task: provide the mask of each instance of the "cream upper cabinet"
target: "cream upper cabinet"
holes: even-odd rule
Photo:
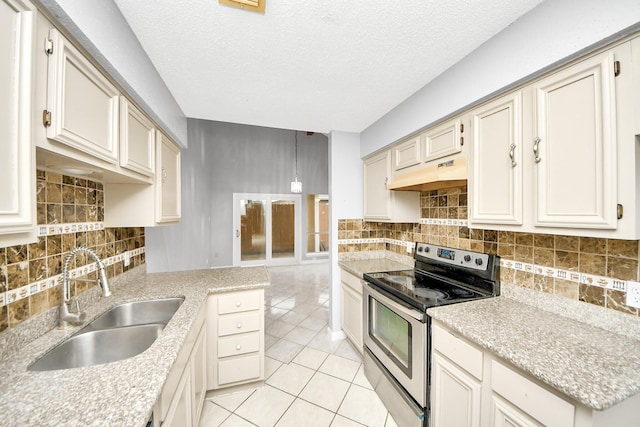
[[[469,223],[471,227],[481,224],[506,224],[521,225],[523,221],[523,174],[522,151],[522,121],[521,92],[519,91],[485,104],[471,112],[472,144],[472,156],[469,169]]]
[[[0,50],[2,57],[0,64],[0,91],[3,95],[0,100],[0,183],[0,246],[8,246],[35,241],[36,210],[35,205],[35,149],[32,141],[31,122],[33,105],[32,100],[35,20],[36,14],[35,7],[27,0],[1,0],[0,5]]]
[[[420,217],[419,192],[415,191],[392,191],[387,189],[387,184],[391,178],[391,151],[387,150],[364,160],[363,169],[364,191],[364,216],[365,220],[397,222],[419,222]]]
[[[428,130],[421,135],[423,157],[423,161],[427,162],[450,155],[458,153],[462,151],[462,143],[461,132],[462,130],[460,118],[456,118]]]
[[[612,229],[616,227],[617,182],[616,177],[616,125],[615,110],[614,53],[609,51],[588,59],[539,81],[532,86],[535,99],[535,137],[529,142],[535,164],[535,226]]]
[[[54,140],[67,145],[83,153],[87,153],[108,163],[118,164],[119,90],[103,75],[67,40],[55,29],[50,31],[48,50],[49,57],[48,70],[47,110],[50,114],[50,124],[47,129],[47,138]]]
[[[416,137],[392,147],[393,172],[401,171],[406,168],[420,164],[422,160],[421,153],[420,137]]]
[[[104,182],[105,193],[105,227],[155,226],[180,222],[181,214],[181,153],[179,147],[162,132],[156,130],[155,139],[155,162],[156,168],[153,184],[137,184]]]
[[[120,138],[119,142],[120,156],[120,166],[147,176],[153,176],[155,173],[155,147],[156,129],[153,123],[136,107],[128,101],[125,97],[120,96]]]
[[[156,186],[156,211],[157,215],[156,222],[161,223],[178,222],[181,217],[181,153],[179,147],[172,141],[162,133],[158,131],[156,136],[157,140],[156,146],[158,167],[157,173],[159,182]]]

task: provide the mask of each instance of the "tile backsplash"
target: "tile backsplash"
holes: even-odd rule
[[[0,331],[10,328],[29,318],[59,305],[61,300],[60,276],[65,258],[71,249],[78,246],[85,246],[95,251],[105,264],[108,277],[112,278],[145,262],[144,247],[145,243],[144,228],[103,228],[104,193],[102,184],[96,181],[37,170],[37,201],[38,241],[31,244],[0,248]],[[82,253],[75,256],[70,267],[86,278],[98,278],[92,268],[94,261]],[[96,285],[89,282],[79,282],[71,281],[71,295],[79,294]],[[129,265],[125,267],[125,252],[128,256]]]
[[[344,219],[339,222],[339,253],[387,249],[395,253],[407,255],[405,242],[423,242],[476,251],[501,255],[501,280],[527,288],[558,295],[638,316],[638,309],[625,305],[625,282],[629,280],[638,281],[639,253],[639,242],[635,241],[540,234],[471,229],[467,227],[467,199],[466,186],[421,193],[421,222],[416,224],[366,222],[360,219]]]

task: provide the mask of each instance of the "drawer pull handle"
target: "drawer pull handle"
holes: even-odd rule
[[[241,306],[241,302],[239,301],[236,302],[236,307],[240,307]]]
[[[236,350],[241,350],[241,346],[239,343],[236,347]]]
[[[238,322],[236,326],[238,329],[242,328],[242,323]]]

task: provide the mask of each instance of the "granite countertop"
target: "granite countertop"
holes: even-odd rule
[[[640,341],[634,337],[622,335],[506,297],[500,297],[427,309],[428,314],[470,341],[491,352],[536,378],[592,409],[604,410],[640,392]]]
[[[0,380],[0,425],[7,426],[47,425],[110,426],[145,426],[151,415],[155,402],[194,321],[209,294],[219,292],[261,288],[269,285],[269,277],[265,267],[241,268],[228,268],[168,273],[147,274],[138,268],[125,274],[126,278],[112,285],[113,295],[108,298],[100,298],[96,304],[85,308],[88,322],[119,303],[163,297],[185,296],[185,300],[156,341],[144,352],[131,358],[107,364],[80,368],[41,372],[26,371],[27,366],[57,344],[81,328],[76,327],[65,330],[54,329],[4,357],[0,362],[2,369]]]
[[[408,264],[386,258],[375,258],[373,259],[351,260],[339,261],[339,266],[360,278],[363,278],[363,274],[366,273],[380,272],[402,270],[408,270],[413,269],[413,264]]]

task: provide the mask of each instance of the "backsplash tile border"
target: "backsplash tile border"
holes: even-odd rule
[[[16,289],[0,293],[0,307],[16,302],[60,285],[62,281],[62,273],[36,282],[31,283]],[[143,254],[145,253],[145,247],[141,247],[102,260],[106,268],[119,262],[123,262],[127,254],[131,257]],[[97,266],[95,262],[69,270],[69,277],[73,279],[82,277],[90,273],[97,271]]]

